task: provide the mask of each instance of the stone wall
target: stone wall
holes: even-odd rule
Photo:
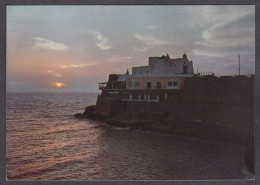
[[[125,91],[125,93],[112,95],[104,94],[98,97],[96,108],[94,114],[109,117],[121,117],[125,119],[156,120],[172,120],[172,122],[188,122],[205,123],[210,125],[214,125],[232,128],[248,129],[253,130],[254,124],[254,78],[239,77],[233,78],[189,78],[185,80],[184,89],[182,90],[172,90],[172,93],[179,95],[170,97],[165,101],[154,102],[140,101],[121,101],[120,96],[128,97],[130,92],[136,99],[138,98],[134,96],[143,93],[149,94],[153,97],[159,93],[163,101],[164,90],[139,90]],[[170,94],[169,89],[166,93]]]
[[[96,107],[94,111],[94,114],[98,117],[102,117],[105,119],[111,117],[112,117],[121,113],[125,110],[126,102],[122,101],[118,98],[108,98],[105,96],[99,95],[96,103]]]

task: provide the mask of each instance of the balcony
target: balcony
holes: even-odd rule
[[[111,82],[113,83],[109,82],[101,82],[103,83],[99,83],[99,90],[122,90],[126,89],[126,82]]]
[[[107,84],[107,82],[101,82],[103,83],[98,83],[99,85],[99,90],[101,90],[105,89],[105,88]]]

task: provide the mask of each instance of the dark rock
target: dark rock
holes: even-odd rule
[[[76,118],[84,118],[91,119],[95,119],[95,115],[94,112],[96,105],[91,105],[87,107],[86,106],[84,113],[78,113],[74,115]]]
[[[74,117],[79,118],[83,118],[84,116],[84,114],[80,113],[78,113],[74,115]]]

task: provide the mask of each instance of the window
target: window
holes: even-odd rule
[[[183,74],[187,74],[188,70],[188,66],[187,65],[183,65]]]
[[[139,87],[140,86],[140,82],[136,82],[134,83],[135,87]]]
[[[160,89],[161,87],[161,82],[156,82],[156,88]]]
[[[152,83],[150,82],[146,82],[146,88],[150,89],[152,85]]]
[[[177,88],[178,82],[177,84],[177,80],[173,79],[172,79],[168,81],[168,88]]]
[[[128,87],[132,87],[133,85],[133,83],[132,82],[128,82]]]

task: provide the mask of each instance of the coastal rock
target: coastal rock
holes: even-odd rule
[[[78,113],[74,115],[76,118],[82,118],[95,119],[94,111],[96,106],[97,105],[91,105],[87,107],[86,106],[84,113]]]

